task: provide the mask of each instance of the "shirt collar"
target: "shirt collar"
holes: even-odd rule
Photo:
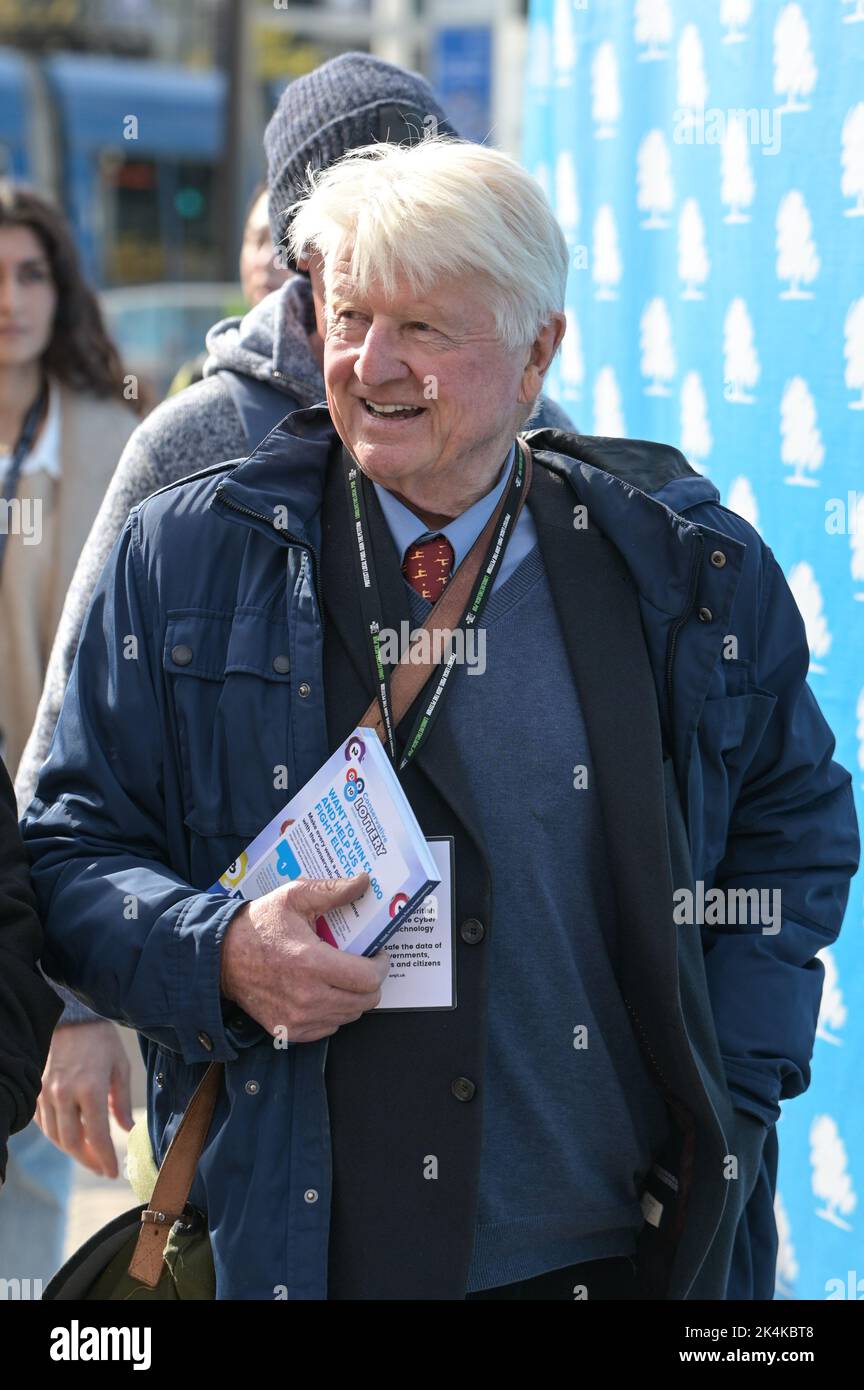
[[[407,549],[422,539],[441,534],[449,540],[454,552],[454,569],[458,567],[482,531],[498,503],[509,479],[515,453],[515,440],[506,458],[499,481],[492,490],[443,527],[433,531],[403,503],[378,483],[373,484],[401,561]]]

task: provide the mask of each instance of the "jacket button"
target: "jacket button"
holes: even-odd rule
[[[287,674],[290,670],[290,660],[288,656],[283,654],[278,654],[273,660],[272,665],[274,670],[279,674]]]
[[[706,607],[699,608],[698,615],[699,621],[706,623],[713,621],[713,614],[711,610]]]
[[[318,1192],[314,1189],[308,1189],[304,1194],[304,1200],[308,1203],[315,1203],[318,1199]]]
[[[257,1081],[251,1080],[245,1084],[245,1090],[248,1095],[256,1095],[260,1089],[259,1083]]]
[[[309,683],[304,681],[298,686],[298,693],[301,698],[307,698],[311,692],[311,687]]]
[[[156,1074],[155,1080],[157,1086],[162,1087],[164,1084],[164,1073],[160,1071],[160,1072]]]
[[[460,934],[463,940],[468,944],[477,944],[482,940],[485,934],[485,928],[481,921],[473,917],[465,920],[462,924],[460,930]]]
[[[175,664],[181,666],[187,666],[192,662],[193,654],[191,647],[185,644],[180,644],[174,646],[171,650],[171,657]]]
[[[212,1040],[207,1033],[202,1030],[197,1033],[197,1040],[202,1047],[209,1051],[213,1051],[213,1044]]]
[[[718,568],[722,568],[726,563],[726,558],[725,553],[719,550],[715,550],[710,557],[711,564]]]
[[[474,1097],[476,1090],[476,1086],[470,1079],[463,1077],[457,1077],[451,1084],[451,1092],[455,1098],[461,1101],[470,1101]]]

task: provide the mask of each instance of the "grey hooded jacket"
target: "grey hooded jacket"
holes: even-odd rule
[[[316,325],[309,277],[298,274],[242,317],[227,318],[214,325],[205,337],[208,354],[203,380],[162,402],[132,434],[123,452],[79,560],[65,600],[34,725],[19,764],[14,788],[21,815],[32,800],[41,766],[47,756],[77,648],[82,623],[97,580],[132,507],[157,490],[211,464],[246,457],[261,440],[248,435],[237,406],[239,381],[252,379],[284,398],[284,414],[324,401],[326,394],[321,368],[310,351],[308,337]],[[566,412],[542,395],[529,427],[576,428]],[[99,1018],[70,994],[61,990],[66,1006],[60,1024],[93,1021]]]

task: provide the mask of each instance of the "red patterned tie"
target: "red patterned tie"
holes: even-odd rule
[[[417,593],[422,597],[432,602],[437,600],[450,578],[455,560],[454,550],[450,542],[441,534],[424,543],[410,546],[406,552],[402,567],[402,573]]]

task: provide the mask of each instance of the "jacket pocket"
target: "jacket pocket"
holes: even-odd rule
[[[288,627],[262,611],[238,609],[231,614],[188,609],[169,613],[163,652],[164,676],[174,719],[181,771],[184,821],[194,835],[226,838],[226,850],[233,836],[245,842],[252,839],[293,792],[289,734],[291,679]]]

